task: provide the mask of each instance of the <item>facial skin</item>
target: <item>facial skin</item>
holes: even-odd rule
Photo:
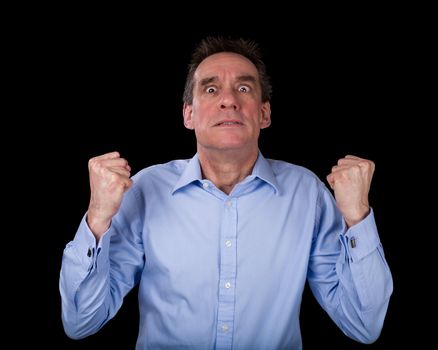
[[[259,76],[256,68],[252,62],[243,56],[233,53],[224,52],[208,56],[198,67],[194,76],[195,80],[192,105],[185,104],[183,109],[184,123],[187,128],[195,131],[197,142],[198,153],[216,152],[254,154],[258,154],[258,139],[261,129],[268,127],[271,122],[271,112],[269,102],[262,103]]]

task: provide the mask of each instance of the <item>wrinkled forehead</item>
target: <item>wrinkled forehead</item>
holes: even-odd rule
[[[194,78],[196,82],[208,78],[216,77],[220,80],[226,76],[234,77],[245,76],[253,76],[257,82],[259,79],[259,75],[256,67],[250,60],[243,56],[235,53],[225,52],[214,54],[208,57],[201,62],[195,71]]]

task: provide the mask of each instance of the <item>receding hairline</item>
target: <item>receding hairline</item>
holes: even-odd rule
[[[242,59],[242,60],[248,62],[258,73],[256,65],[247,57],[241,54],[235,52],[227,51],[221,51],[223,52],[218,52],[210,55],[206,57],[200,62],[196,68],[196,71],[202,66],[204,62],[211,60],[212,58],[216,58],[219,56],[230,56]]]

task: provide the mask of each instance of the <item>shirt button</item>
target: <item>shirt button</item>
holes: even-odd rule
[[[89,248],[87,254],[88,257],[91,257],[92,253],[91,248]]]
[[[230,282],[226,282],[224,286],[225,286],[226,289],[229,289],[231,287],[231,283]]]
[[[204,189],[207,189],[209,186],[210,185],[206,182],[204,182],[202,186],[203,186]]]
[[[232,206],[232,202],[231,201],[227,201],[226,204],[229,208],[230,207]]]
[[[225,242],[225,246],[227,247],[231,247],[232,243],[230,240],[226,240]]]
[[[227,324],[223,324],[222,327],[221,326],[223,332],[227,332],[229,328]]]

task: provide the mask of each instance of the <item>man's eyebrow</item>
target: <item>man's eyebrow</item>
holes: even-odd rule
[[[219,80],[217,76],[213,76],[211,77],[207,77],[200,80],[199,85],[201,86],[205,86],[215,82]]]
[[[242,82],[248,82],[257,83],[257,78],[252,75],[242,75],[237,77],[237,81]]]
[[[244,75],[238,76],[236,80],[239,82],[248,82],[257,83],[257,78],[252,75],[246,74],[248,75]],[[201,86],[205,86],[210,84],[219,81],[218,76],[210,76],[212,77],[207,77],[200,80],[199,85]]]

